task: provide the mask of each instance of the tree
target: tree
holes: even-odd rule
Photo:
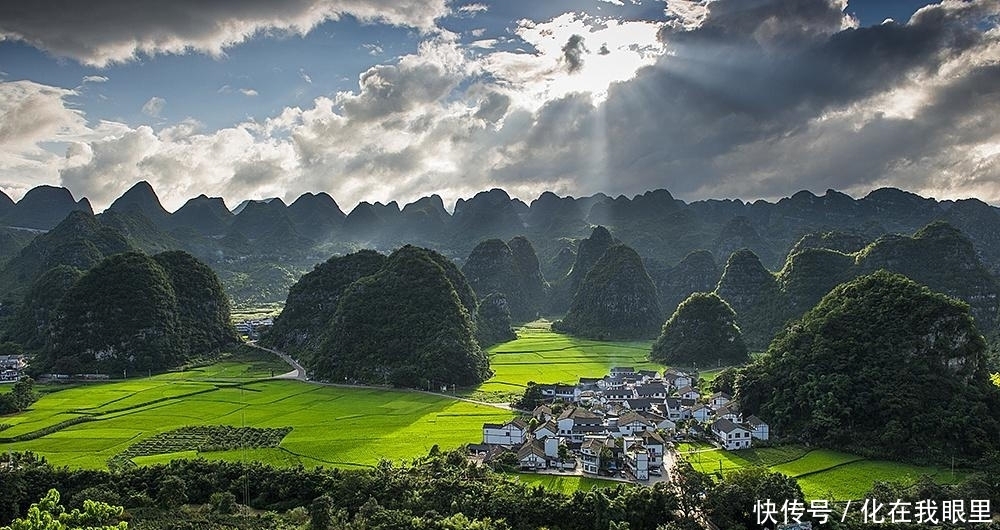
[[[758,528],[753,508],[758,501],[770,500],[780,506],[786,501],[794,501],[803,502],[803,493],[795,480],[780,473],[771,472],[762,467],[744,468],[728,474],[723,480],[712,487],[707,495],[704,508],[706,513],[716,525],[722,528],[737,530]]]
[[[18,413],[25,410],[38,399],[37,393],[33,391],[34,380],[28,376],[24,376],[14,385],[10,393],[10,403]]]
[[[310,505],[309,509],[310,521],[311,530],[326,530],[330,528],[334,506],[334,501],[329,495],[323,495],[314,499]]]
[[[157,496],[157,502],[162,508],[173,509],[180,507],[188,501],[188,497],[186,493],[186,484],[183,479],[175,475],[167,475],[161,483]]]
[[[213,512],[226,515],[234,513],[237,507],[236,496],[232,493],[228,491],[214,492],[210,497],[209,504]]]
[[[695,470],[691,465],[681,461],[675,468],[674,476],[672,480],[678,491],[678,502],[680,511],[686,519],[694,518],[703,505],[707,492],[711,486],[711,481],[708,476]]]
[[[120,520],[124,512],[122,507],[109,505],[105,503],[88,500],[84,502],[83,511],[75,509],[70,512],[66,512],[64,507],[59,504],[60,498],[59,492],[51,488],[46,495],[37,503],[31,505],[25,517],[13,521],[10,526],[0,527],[0,530],[73,530],[77,529],[96,530],[126,530],[128,526],[126,522]]]
[[[712,366],[719,362],[728,364],[745,362],[747,358],[747,347],[743,341],[741,333],[735,322],[736,314],[728,304],[714,293],[694,293],[678,306],[677,310],[663,326],[659,337],[653,346],[650,356],[653,360],[669,364]]]

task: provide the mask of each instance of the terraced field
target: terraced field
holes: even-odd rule
[[[45,395],[27,413],[3,418],[11,426],[0,435],[0,451],[35,451],[54,464],[85,468],[105,468],[108,459],[140,441],[189,425],[222,425],[293,429],[276,448],[199,453],[192,451],[136,457],[136,464],[159,462],[179,457],[201,456],[229,460],[257,460],[284,465],[307,465],[370,466],[381,458],[404,459],[426,454],[435,443],[446,449],[481,440],[481,425],[486,422],[504,422],[512,414],[495,408],[417,392],[323,386],[292,381],[259,380],[272,372],[266,365],[234,361],[210,367],[140,379],[75,387]],[[25,437],[34,439],[9,441]]]
[[[678,448],[682,456],[698,470],[708,473],[725,473],[749,466],[765,466],[774,471],[780,472],[796,479],[808,499],[849,500],[859,499],[870,490],[875,481],[895,481],[905,484],[915,483],[922,475],[929,475],[937,482],[946,484],[957,483],[965,478],[965,473],[960,470],[954,471],[938,467],[918,466],[886,461],[872,460],[848,453],[822,449],[810,450],[801,446],[785,446],[737,451],[725,451],[711,448],[706,444],[682,444]]]

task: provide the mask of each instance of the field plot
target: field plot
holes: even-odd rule
[[[728,473],[747,466],[764,466],[796,479],[807,499],[850,500],[858,499],[870,490],[875,481],[897,481],[904,484],[915,483],[922,475],[928,475],[937,482],[945,484],[955,483],[965,478],[965,473],[931,466],[917,466],[886,461],[870,460],[853,454],[823,449],[810,450],[801,446],[794,445],[736,451],[725,451],[718,449],[706,449],[706,444],[682,444],[677,448],[681,454],[694,468],[706,473]]]
[[[106,468],[108,459],[147,439],[185,426],[210,425],[263,428],[293,428],[276,448],[198,452],[187,448],[175,453],[135,457],[138,464],[167,461],[173,458],[201,456],[229,460],[258,460],[283,465],[310,465],[366,466],[376,464],[380,458],[405,459],[426,454],[435,443],[445,450],[480,440],[482,423],[507,421],[512,413],[495,408],[417,392],[323,386],[291,381],[260,381],[254,370],[225,363],[178,374],[166,374],[146,379],[81,386],[45,395],[27,413],[3,418],[3,423],[12,424],[0,436],[6,438],[27,434],[82,416],[90,421],[61,428],[31,440],[0,443],[0,451],[33,451],[46,457],[52,464],[86,468]]]
[[[557,491],[570,495],[577,491],[589,491],[596,488],[612,488],[622,484],[621,482],[580,476],[570,476],[539,474],[531,474],[526,473],[514,475],[515,479],[520,482],[532,486],[541,486],[548,490]]]
[[[577,383],[580,377],[600,377],[607,374],[612,366],[632,366],[638,369],[663,369],[662,365],[647,361],[652,341],[611,342],[582,339],[553,332],[539,322],[517,329],[518,339],[494,347],[489,350],[491,368],[496,374],[470,394],[479,399],[494,401],[509,401],[511,396],[520,396],[529,381],[540,383]]]

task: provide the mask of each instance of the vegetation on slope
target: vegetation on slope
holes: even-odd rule
[[[101,372],[118,374],[125,370],[160,370],[178,365],[185,347],[180,323],[177,297],[167,274],[156,261],[142,253],[128,252],[113,256],[100,263],[81,277],[62,299],[59,308],[60,317],[54,325],[53,341],[42,363],[48,369],[63,373]]]
[[[165,271],[177,298],[179,323],[186,342],[186,350],[194,354],[212,351],[236,342],[238,338],[230,320],[230,303],[217,276],[209,267],[184,251],[167,251],[152,257]]]
[[[745,362],[747,358],[747,349],[744,343],[739,329],[735,323],[735,314],[726,302],[713,293],[694,293],[683,302],[664,325],[660,336],[653,345],[650,358],[655,361],[670,365],[695,366],[708,367],[715,363],[734,364]]]
[[[737,381],[737,396],[746,411],[756,413],[770,423],[775,432],[827,447],[900,460],[946,462],[953,458],[971,463],[996,447],[1000,429],[1000,390],[990,384],[985,366],[985,342],[974,325],[966,304],[932,291],[900,275],[880,271],[839,286],[772,343],[766,354],[744,369]]]
[[[132,249],[128,241],[119,233],[113,229],[103,225],[91,214],[80,211],[73,211],[53,229],[36,237],[15,257],[9,261],[0,273],[0,294],[19,297],[39,275],[58,265],[67,265],[82,270],[88,270],[107,256]]]
[[[748,348],[755,351],[765,349],[775,335],[782,327],[788,315],[788,302],[773,274],[766,269],[755,254],[749,250],[744,249],[735,252],[730,256],[715,292],[721,298],[727,302],[736,313],[736,320]]]
[[[602,339],[634,339],[655,337],[662,326],[663,319],[655,288],[638,254],[632,249],[624,245],[616,245],[609,248],[587,275],[574,298],[569,312],[564,319],[553,324],[553,329],[581,336]]]
[[[503,294],[495,292],[485,297],[480,303],[476,314],[477,330],[476,337],[482,349],[499,343],[506,342],[516,339],[516,335],[511,326],[511,319],[508,302]]]
[[[311,354],[318,348],[324,330],[336,311],[343,292],[354,282],[363,277],[375,274],[385,265],[386,257],[372,250],[363,250],[350,254],[331,258],[300,278],[289,290],[288,298],[281,313],[275,320],[272,329],[261,341],[265,344],[286,352]]]
[[[53,371],[59,373],[110,373],[116,375],[125,371],[160,371],[175,367],[194,356],[199,356],[236,342],[237,337],[229,318],[229,303],[215,275],[208,267],[184,252],[173,251],[150,257],[139,252],[126,252],[109,257],[78,278],[75,269],[58,267],[46,274],[36,283],[19,313],[18,329],[29,336],[27,344],[43,348],[31,368],[36,371]]]
[[[462,303],[458,291],[439,261],[446,259],[431,251],[407,245],[390,255],[385,267],[375,274],[356,281],[345,291],[329,327],[327,337],[310,367],[317,377],[334,381],[354,381],[372,383],[391,382],[396,385],[425,388],[430,382],[465,386],[479,383],[489,375],[488,360],[476,340],[472,316]]]

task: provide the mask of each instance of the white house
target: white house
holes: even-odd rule
[[[598,437],[588,437],[583,442],[580,449],[582,465],[584,473],[597,474],[599,471],[601,462],[600,455],[603,448],[606,447],[606,439]]]
[[[721,407],[726,405],[732,400],[732,396],[724,392],[717,392],[711,395],[710,402],[711,406],[715,408]]]
[[[520,468],[534,470],[547,468],[547,458],[545,453],[545,449],[542,443],[536,440],[531,440],[524,443],[518,451],[517,456]]]
[[[648,480],[649,476],[650,459],[648,451],[643,444],[641,440],[636,439],[632,441],[625,441],[625,447],[624,458],[626,467],[633,476],[638,480]]]
[[[728,419],[736,423],[742,423],[742,415],[736,408],[734,403],[730,402],[729,404],[719,407],[714,410],[714,415],[715,419]]]
[[[689,416],[699,422],[704,422],[708,421],[712,414],[711,409],[707,405],[703,404],[693,406],[690,409]]]
[[[490,424],[488,423],[483,425],[483,443],[494,445],[518,446],[524,443],[527,437],[528,426],[524,421],[518,418],[510,421],[504,424]]]
[[[618,430],[621,434],[627,436],[646,431],[652,430],[656,427],[646,417],[634,412],[628,412],[619,417],[617,424]]]
[[[533,433],[535,439],[542,440],[549,438],[556,438],[558,434],[558,427],[554,421],[548,421],[538,426],[537,426]]]
[[[753,438],[756,438],[762,440],[769,440],[769,425],[758,417],[752,415],[747,418],[745,424],[750,430]]]
[[[665,448],[665,443],[663,437],[658,433],[651,431],[646,431],[639,435],[649,454],[649,468],[651,473],[658,474],[663,465],[663,459]]]
[[[751,431],[726,419],[720,419],[711,424],[711,428],[712,432],[724,448],[728,450],[734,450],[750,448],[752,443]]]
[[[700,393],[689,385],[679,388],[677,391],[678,396],[682,399],[689,399],[696,400],[700,398]]]

